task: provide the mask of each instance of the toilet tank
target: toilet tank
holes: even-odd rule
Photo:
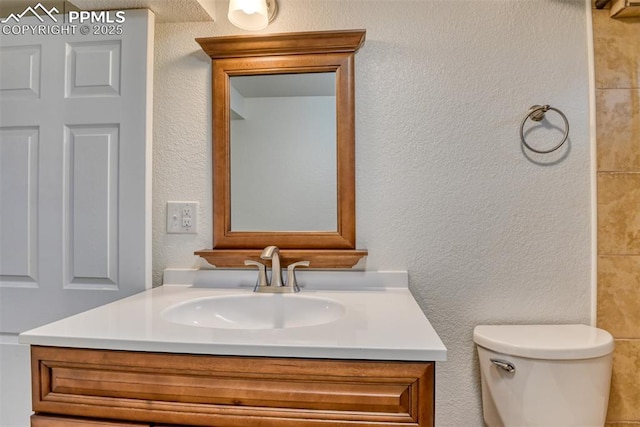
[[[584,325],[489,325],[474,328],[474,341],[477,345],[480,367],[484,421],[490,427],[526,427],[530,426],[549,427],[602,427],[605,423],[611,375],[613,344],[613,337],[607,331]]]

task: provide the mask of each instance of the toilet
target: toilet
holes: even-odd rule
[[[611,335],[607,331],[584,325],[481,325],[474,328],[474,338],[479,356],[484,420],[488,427],[602,427],[605,422],[608,403],[614,343]]]

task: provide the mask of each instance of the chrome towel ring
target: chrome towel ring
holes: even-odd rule
[[[560,148],[567,140],[569,132],[569,123],[564,113],[558,109],[550,106],[551,105],[534,105],[529,110],[527,114],[522,121],[520,127],[520,136],[522,142],[526,148],[536,153],[544,154],[553,152]],[[563,136],[560,142],[549,150],[542,150],[536,149],[529,145],[526,140],[524,134],[524,127],[528,119],[535,121],[542,121],[545,117],[545,113],[550,110],[555,111],[564,121],[565,128]]]

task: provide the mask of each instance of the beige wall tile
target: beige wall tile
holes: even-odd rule
[[[596,91],[596,122],[598,171],[640,171],[640,89],[602,89]]]
[[[608,330],[616,337],[640,338],[640,256],[603,256],[607,254],[640,254],[640,173],[605,173],[610,172],[637,172],[640,165],[640,91],[631,89],[640,89],[640,18],[620,20],[609,18],[609,10],[593,10],[595,65],[596,87],[603,90],[597,90],[596,95],[598,186],[598,326]],[[640,427],[640,340],[616,340],[616,347],[607,427]]]
[[[597,326],[611,332],[615,338],[633,338],[640,339],[640,256],[598,256],[598,293]]]
[[[614,353],[612,380],[607,421],[627,421],[640,420],[640,340],[616,340],[616,347]]]
[[[606,173],[600,172],[597,178],[597,190],[598,242],[598,255],[640,255],[640,173]]]
[[[609,10],[593,10],[594,40],[596,88],[640,88],[640,17],[621,19],[610,18]]]

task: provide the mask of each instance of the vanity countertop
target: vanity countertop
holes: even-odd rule
[[[120,300],[31,330],[20,334],[20,343],[34,345],[119,350],[223,355],[317,358],[420,361],[446,361],[446,348],[408,289],[407,272],[322,272],[304,271],[299,274],[300,283],[318,283],[317,287],[303,286],[299,295],[332,299],[345,306],[345,313],[341,318],[321,325],[274,329],[227,329],[180,325],[166,321],[160,313],[168,307],[197,298],[236,295],[250,295],[256,273],[252,271],[173,270],[165,272],[165,285]]]

